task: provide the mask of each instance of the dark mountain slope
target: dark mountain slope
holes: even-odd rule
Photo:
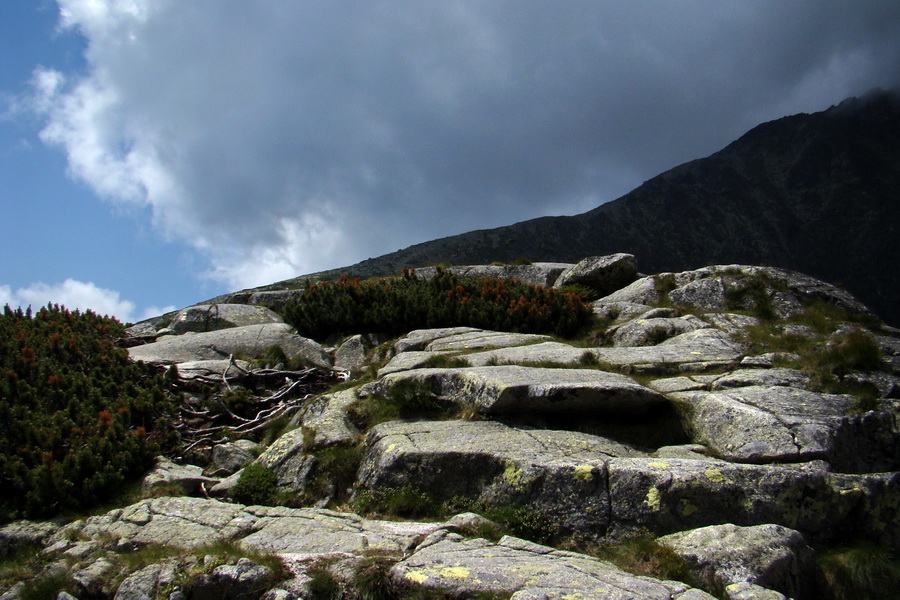
[[[364,276],[395,273],[401,269],[447,261],[457,264],[509,261],[522,256],[535,261],[576,261],[588,255],[628,252],[636,255],[644,272],[679,271],[715,263],[763,264],[797,270],[846,287],[892,324],[900,321],[900,93],[874,91],[861,98],[853,98],[820,113],[794,115],[760,125],[714,155],[681,165],[652,179],[621,198],[578,216],[540,218],[496,229],[475,231],[421,244],[349,267],[320,274],[352,273]]]

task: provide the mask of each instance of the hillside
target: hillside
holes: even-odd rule
[[[364,276],[395,274],[401,269],[439,263],[480,264],[526,257],[532,261],[573,262],[585,256],[625,252],[636,255],[645,272],[678,271],[713,264],[762,264],[797,270],[846,287],[891,324],[900,324],[900,277],[895,266],[900,253],[900,93],[877,90],[859,98],[851,98],[821,113],[794,115],[759,125],[725,148],[708,157],[683,164],[652,179],[622,197],[583,214],[570,217],[544,217],[490,230],[481,230],[427,242],[343,268],[313,275],[330,278],[344,272]],[[308,276],[267,287],[283,287]]]

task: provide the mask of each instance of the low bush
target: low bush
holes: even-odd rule
[[[259,464],[251,463],[244,468],[237,484],[231,493],[234,500],[242,504],[263,505],[271,505],[275,499],[277,484],[277,477],[274,472]]]
[[[435,277],[420,280],[413,271],[404,271],[403,277],[363,281],[342,276],[337,282],[325,282],[310,286],[306,293],[288,303],[284,312],[285,320],[305,336],[316,339],[361,332],[377,332],[394,335],[420,328],[467,326],[493,330],[538,333],[551,333],[565,337],[576,335],[590,323],[592,312],[578,295],[510,280],[487,278],[464,278],[438,268]]]
[[[116,347],[116,340],[124,334],[124,327],[114,319],[49,305],[34,314],[6,307],[0,319],[0,468],[3,484],[0,488],[0,522],[16,517],[40,517],[92,507],[121,488],[128,479],[145,471],[159,452],[170,448],[176,438],[170,425],[172,406],[165,393],[163,378],[142,363],[131,363],[126,350]]]

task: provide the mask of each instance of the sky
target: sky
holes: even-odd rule
[[[661,172],[719,150],[757,124],[790,114],[819,111],[876,87],[900,86],[900,3],[895,0],[618,1],[592,0],[381,0],[283,1],[275,0],[1,0],[0,23],[0,305],[39,307],[49,302],[135,321],[228,292],[351,264],[424,241],[543,216],[579,214],[622,195]]]

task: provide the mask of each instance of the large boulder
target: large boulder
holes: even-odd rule
[[[437,395],[445,397],[458,404],[471,407],[484,414],[539,412],[553,413],[596,412],[607,414],[634,415],[646,414],[655,408],[668,405],[669,401],[659,393],[638,384],[628,376],[591,369],[550,369],[510,365],[463,368],[426,368],[387,374],[379,381],[361,388],[361,393],[382,394],[402,382],[417,381],[428,385]]]
[[[383,423],[372,429],[367,438],[365,454],[357,476],[360,485],[369,489],[415,487],[438,499],[465,496],[494,504],[525,503],[541,514],[550,516],[558,528],[569,532],[596,532],[606,527],[609,511],[609,498],[605,485],[606,463],[613,456],[641,457],[647,455],[632,447],[604,438],[577,432],[515,428],[496,422],[439,421],[403,422]]]
[[[815,597],[815,554],[798,531],[782,526],[769,524],[746,527],[742,527],[731,524],[721,524],[663,536],[658,541],[672,549],[687,560],[693,570],[699,573],[713,573],[718,580],[727,585],[743,582],[747,582],[781,592],[796,600],[810,600]]]
[[[153,343],[129,348],[128,352],[132,359],[157,364],[168,364],[227,358],[231,355],[244,356],[255,358],[262,357],[273,347],[279,346],[289,360],[302,360],[317,367],[330,368],[332,361],[320,344],[293,333],[291,327],[284,323],[269,323],[271,324],[252,325],[216,331],[170,336]]]
[[[554,287],[576,284],[587,286],[595,290],[600,296],[605,296],[633,282],[637,277],[637,261],[633,255],[620,253],[611,255],[587,258],[563,272],[555,282]]]
[[[168,326],[178,334],[189,332],[204,332],[243,326],[284,322],[279,315],[266,307],[241,304],[208,304],[188,307],[179,311]]]

